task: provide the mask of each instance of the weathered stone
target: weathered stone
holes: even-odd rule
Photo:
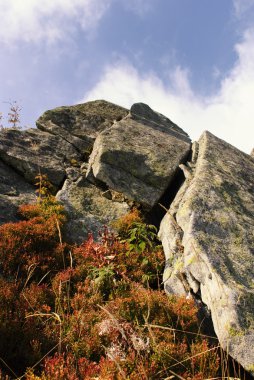
[[[251,152],[251,156],[254,157],[254,147]]]
[[[112,221],[117,219],[127,213],[130,209],[127,203],[125,202],[112,201],[106,197],[102,196],[104,191],[89,182],[85,178],[81,178],[75,183],[67,179],[64,184],[63,188],[57,193],[57,199],[63,203],[67,212],[68,220],[65,230],[66,237],[70,242],[81,243],[86,239],[89,233],[93,233],[94,238],[98,238],[98,235],[105,225],[109,226]]]
[[[70,144],[58,136],[51,135],[51,134],[34,129],[22,130],[6,129],[1,131],[0,136],[0,158],[8,165],[12,167],[17,171],[29,182],[34,184],[36,175],[40,172],[47,175],[52,184],[58,187],[63,182],[65,177],[66,177],[65,168],[81,163],[81,157],[77,150]]]
[[[137,121],[140,123],[150,126],[155,129],[174,136],[189,143],[190,141],[188,134],[179,127],[169,119],[163,115],[153,110],[147,105],[143,103],[136,103],[131,106],[130,113],[132,119]]]
[[[0,223],[18,220],[17,209],[18,205],[35,201],[35,187],[30,185],[35,183],[35,176],[40,172],[47,175],[49,180],[55,185],[56,189],[60,187],[67,177],[70,184],[86,173],[88,164],[86,163],[96,137],[102,130],[112,125],[115,120],[119,120],[128,114],[128,110],[103,100],[67,107],[61,107],[44,113],[37,121],[38,129],[31,129],[23,131],[14,129],[5,129],[0,132],[0,159],[4,160],[0,162]],[[118,215],[116,212],[108,210],[108,217],[101,218],[101,225],[97,216],[95,207],[95,216],[90,215],[90,220],[94,219],[96,232],[104,222],[108,222],[111,216]],[[96,189],[92,190],[98,196],[104,191]],[[117,210],[117,204],[112,208]],[[93,230],[92,226],[86,228]],[[95,180],[96,186],[99,181]],[[74,184],[68,186],[76,187]],[[75,241],[75,235],[72,240]],[[88,215],[86,219],[87,225]]]
[[[190,163],[186,181],[178,193],[176,198],[161,224],[159,235],[162,241],[167,260],[164,278],[166,291],[182,295],[191,292],[198,294],[210,310],[216,334],[223,348],[247,370],[254,374],[254,271],[253,267],[254,259],[254,162],[251,157],[205,131],[199,141],[199,151],[195,169]]]
[[[115,120],[119,120],[126,116],[128,112],[126,109],[103,100],[99,100],[73,106],[60,107],[47,111],[37,120],[36,124],[39,129],[59,136],[70,143],[87,159],[92,149],[94,141],[100,132],[106,128],[112,125]]]
[[[167,119],[161,115],[153,111],[147,106],[143,104],[131,107],[135,112],[135,118],[132,113],[120,121],[115,123],[109,128],[100,133],[96,139],[92,153],[90,157],[88,175],[92,172],[95,178],[107,184],[110,189],[123,193],[127,197],[140,203],[150,208],[158,201],[165,191],[174,177],[180,163],[184,161],[190,150],[190,141],[187,135]],[[144,120],[145,110],[151,118],[151,122]],[[137,113],[141,107],[141,116]]]
[[[36,199],[35,192],[35,188],[31,185],[26,182],[22,177],[9,167],[0,160],[0,224],[12,221],[16,221],[19,219],[17,213],[17,209],[19,205],[27,203],[33,203]]]
[[[68,241],[80,244],[91,231],[96,239],[101,229],[126,213],[135,202],[144,205],[143,210],[151,209],[166,192],[171,192],[170,200],[177,194],[160,227],[160,234],[167,260],[164,277],[166,291],[182,295],[196,295],[211,311],[214,327],[222,346],[249,371],[254,375],[254,305],[253,256],[254,237],[253,233],[254,211],[254,165],[253,152],[248,156],[207,132],[203,134],[199,142],[192,145],[192,161],[186,163],[190,149],[190,141],[188,135],[166,117],[150,109],[147,105],[140,103],[132,105],[129,115],[126,109],[104,101],[96,101],[74,106],[58,108],[44,113],[37,121],[38,128],[24,131],[9,129],[0,132],[0,223],[18,219],[17,208],[20,203],[35,202],[34,178],[39,172],[46,174],[59,191],[57,197],[67,209],[68,219],[65,234]],[[178,175],[181,169],[186,179],[182,187],[178,190]]]

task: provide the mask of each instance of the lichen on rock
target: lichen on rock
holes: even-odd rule
[[[159,235],[162,241],[167,258],[171,260],[171,273],[169,270],[170,264],[168,260],[166,273],[171,275],[165,279],[165,287],[167,291],[185,295],[189,291],[200,294],[202,300],[210,309],[215,331],[223,348],[227,350],[231,356],[248,369],[254,359],[254,274],[253,270],[254,248],[254,235],[253,231],[254,217],[254,163],[251,157],[206,131],[199,140],[199,152],[192,178],[188,178],[179,192],[168,213],[162,221]],[[174,224],[177,224],[182,232],[180,250],[176,243],[178,235]],[[178,267],[180,258],[182,266]],[[181,277],[185,279],[184,286]],[[173,220],[171,214],[175,216]]]
[[[98,100],[79,105],[60,107],[45,112],[37,121],[37,129],[22,130],[8,129],[0,131],[0,223],[18,219],[17,209],[20,204],[35,201],[34,184],[37,173],[46,174],[54,186],[57,197],[65,207],[68,219],[65,232],[68,242],[81,243],[91,231],[97,239],[100,230],[129,211],[135,203],[145,214],[153,212],[163,198],[174,199],[161,223],[159,235],[163,244],[167,262],[164,273],[164,284],[167,292],[182,295],[193,295],[205,304],[210,310],[215,330],[222,346],[235,359],[253,374],[254,352],[254,274],[253,270],[254,244],[254,164],[253,155],[247,155],[208,132],[204,133],[198,142],[192,144],[187,134],[169,119],[142,103],[135,103],[129,111],[124,108],[102,100]],[[185,180],[180,188],[176,177],[182,169]]]
[[[187,134],[165,117],[152,110],[146,104],[138,104],[132,106],[130,114],[121,120],[99,134],[94,145],[93,151],[90,157],[88,172],[92,172],[95,177],[106,184],[110,188],[124,194],[129,198],[150,208],[154,206],[162,196],[177,172],[179,164],[184,162],[190,150],[190,140]]]

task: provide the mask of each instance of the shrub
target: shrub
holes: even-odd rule
[[[136,211],[121,224],[122,236],[116,236],[105,227],[101,234],[101,241],[94,241],[92,235],[79,246],[69,247],[62,242],[60,229],[65,220],[63,209],[45,189],[42,177],[40,183],[40,193],[37,204],[21,206],[20,213],[26,220],[16,223],[8,223],[0,227],[0,260],[2,275],[0,282],[0,356],[15,373],[24,374],[24,379],[31,380],[80,380],[96,378],[108,380],[133,379],[164,379],[175,373],[184,378],[199,380],[202,376],[215,377],[218,369],[218,357],[215,350],[208,350],[208,343],[198,334],[199,328],[197,317],[197,310],[193,301],[175,297],[169,297],[159,290],[164,263],[163,254],[155,239],[155,230],[145,225],[138,217]],[[133,250],[129,240],[135,228],[135,239]],[[146,245],[139,245],[144,240]],[[12,375],[5,367],[7,373]]]
[[[18,104],[17,101],[10,101],[6,103],[8,103],[10,107],[8,114],[8,122],[10,125],[9,129],[10,128],[15,129],[19,129],[21,128],[19,124],[20,124],[20,114],[21,108]],[[9,127],[4,127],[1,123],[0,125],[0,130],[8,128]],[[3,118],[3,116],[1,112],[0,113],[0,123],[2,122]]]
[[[0,227],[0,266],[3,275],[13,278],[30,276],[32,274],[39,281],[44,274],[49,270],[55,270],[60,269],[63,265],[63,257],[65,254],[65,246],[59,243],[58,227],[53,216],[46,220],[41,217],[35,217],[30,220],[17,223],[6,223]]]
[[[36,309],[44,310],[49,308],[48,304],[52,304],[52,292],[44,285],[40,285],[32,284],[21,291],[20,283],[0,279],[0,336],[1,334],[0,347],[1,359],[9,365],[15,373],[22,373],[27,366],[30,366],[40,359],[47,351],[53,342],[44,335],[43,329],[38,320],[26,319],[26,315],[30,312]]]
[[[46,176],[41,174],[37,176],[38,196],[38,203],[31,205],[23,205],[19,207],[19,213],[25,220],[18,223],[6,223],[0,227],[0,266],[2,273],[6,276],[16,277],[35,276],[38,281],[49,269],[54,270],[60,270],[65,264],[64,259],[66,247],[62,242],[61,232],[60,228],[66,219],[63,208],[50,193],[51,186]]]
[[[130,211],[130,212],[124,215],[120,218],[112,223],[113,227],[117,230],[120,239],[126,239],[128,238],[130,229],[132,228],[134,223],[139,223],[143,222],[140,211],[138,209],[134,208]]]

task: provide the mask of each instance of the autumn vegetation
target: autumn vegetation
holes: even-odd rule
[[[69,245],[63,241],[61,230],[66,220],[64,209],[50,193],[50,186],[46,177],[40,174],[37,178],[37,204],[23,205],[18,209],[22,221],[0,225],[0,379],[49,380],[78,380],[99,379],[103,380],[138,379],[190,379],[197,380],[217,378],[222,365],[219,347],[208,342],[210,338],[202,336],[194,300],[169,296],[164,293],[161,275],[164,267],[164,255],[156,237],[156,228],[145,223],[137,209],[114,223],[115,234],[106,227],[101,232],[100,241],[95,241],[92,234],[80,245]]]
[[[21,108],[17,102],[18,101],[11,101],[7,102],[9,105],[9,110],[7,120],[8,124],[4,126],[3,123],[4,118],[2,112],[0,112],[0,130],[3,129],[9,128],[16,129],[20,129],[20,114]]]

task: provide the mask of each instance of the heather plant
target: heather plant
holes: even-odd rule
[[[11,278],[26,278],[27,275],[31,275],[31,268],[33,268],[33,277],[36,273],[36,279],[39,281],[42,276],[50,269],[58,270],[62,265],[62,258],[65,253],[65,246],[59,243],[58,230],[53,217],[47,220],[37,217],[30,220],[17,223],[7,223],[0,227],[0,233],[1,237],[0,244],[0,266],[2,274]]]
[[[59,378],[88,379],[93,377],[101,379],[164,379],[172,374],[171,368],[183,378],[190,378],[201,379],[203,375],[211,376],[215,374],[218,368],[218,357],[216,353],[207,349],[207,343],[201,344],[202,340],[197,338],[193,340],[183,331],[173,328],[167,331],[160,330],[166,319],[169,326],[173,325],[171,305],[178,300],[173,298],[168,303],[166,297],[162,297],[159,293],[151,299],[149,298],[154,291],[144,289],[136,284],[125,299],[118,297],[103,306],[97,307],[96,313],[91,313],[91,309],[87,307],[82,319],[82,327],[75,319],[75,326],[83,329],[75,338],[75,342],[79,342],[79,349],[73,345],[69,346],[70,337],[66,336],[68,342],[65,353],[58,354],[47,358],[44,364],[42,375],[40,379],[55,379]],[[190,300],[188,306],[180,318],[192,325],[197,325],[196,315],[193,319],[195,307]],[[196,359],[200,356],[205,356],[205,359]],[[206,361],[210,366],[203,367]]]
[[[62,319],[62,327],[64,332],[62,336],[62,349],[74,353],[73,378],[87,378],[81,377],[78,363],[83,360],[88,375],[104,379],[128,379],[149,378],[159,379],[171,374],[166,368],[190,357],[191,349],[195,352],[195,341],[185,333],[183,329],[190,331],[198,331],[197,311],[193,301],[168,297],[158,290],[153,290],[150,286],[138,284],[142,279],[139,262],[144,261],[144,257],[148,254],[148,260],[154,256],[152,252],[139,251],[128,254],[128,244],[120,241],[106,229],[101,236],[101,242],[94,242],[92,235],[80,246],[73,249],[73,260],[76,264],[69,277],[65,276],[65,281],[72,281],[72,292],[61,286],[61,291],[58,295],[63,309],[58,312],[65,315]],[[191,360],[187,364],[178,366],[175,370],[189,375],[201,373],[197,365],[193,370],[193,364]],[[62,275],[58,274],[53,287],[57,293],[59,286]],[[216,373],[218,366],[218,359],[207,373]],[[66,367],[66,357],[61,355],[61,362]],[[71,300],[71,312],[66,302],[69,296]],[[160,330],[164,326],[171,326],[170,330],[164,331]],[[45,366],[43,374],[48,379],[48,370]],[[157,274],[157,267],[151,264],[151,269]],[[201,347],[197,345],[198,354],[202,354]],[[50,373],[51,378],[57,378],[59,373],[54,375]],[[52,326],[49,330],[57,332]],[[52,362],[57,359],[52,358]]]
[[[16,374],[22,373],[27,366],[31,366],[37,361],[46,353],[53,343],[45,336],[39,322],[35,320],[26,319],[27,313],[35,308],[44,309],[48,303],[52,302],[51,291],[42,285],[30,284],[23,290],[21,284],[16,281],[1,279],[0,288],[0,302],[1,306],[0,313],[0,332],[1,336],[0,345],[1,361],[6,363],[5,369],[11,368]],[[43,341],[43,348],[40,342]]]
[[[6,223],[0,227],[0,265],[1,271],[0,294],[0,322],[1,340],[0,347],[1,357],[8,369],[8,363],[12,363],[11,367],[19,373],[44,355],[55,341],[50,335],[45,334],[46,330],[39,319],[26,318],[28,314],[39,311],[41,315],[49,312],[54,306],[54,294],[50,286],[50,281],[64,266],[64,258],[67,247],[61,241],[59,233],[61,225],[64,221],[63,210],[52,197],[48,195],[43,200],[33,205],[24,205],[20,207],[19,212],[26,220],[15,223]]]
[[[39,177],[40,196],[36,205],[28,205],[20,207],[20,213],[26,220],[16,223],[7,224],[0,227],[0,261],[2,268],[2,277],[0,281],[0,331],[1,335],[0,352],[1,365],[5,372],[0,378],[6,375],[6,380],[14,379],[21,375],[24,380],[74,380],[103,379],[107,380],[133,379],[158,379],[173,378],[201,380],[216,377],[219,366],[217,347],[213,347],[200,333],[196,307],[193,300],[168,296],[160,290],[161,276],[164,265],[163,253],[154,236],[156,230],[152,227],[145,232],[146,225],[136,211],[120,222],[120,228],[117,236],[104,227],[99,241],[95,241],[91,234],[80,246],[69,246],[62,242],[59,229],[65,220],[64,211],[51,194],[44,190],[44,178]],[[132,250],[128,240],[134,228],[138,228],[143,232],[135,235],[136,240]],[[139,246],[139,238],[145,240],[146,245]]]
[[[65,222],[65,218],[63,206],[58,203],[55,198],[50,192],[51,186],[45,175],[40,175],[36,178],[40,180],[35,184],[38,185],[38,200],[36,204],[26,205],[20,205],[18,212],[22,218],[27,219],[16,223],[6,223],[0,227],[0,266],[5,275],[16,277],[29,276],[37,274],[37,279],[39,280],[38,276],[43,276],[50,268],[56,270],[60,269],[65,262],[64,258],[66,249],[66,245],[62,243],[61,230],[61,225]]]
[[[139,281],[145,285],[155,288],[159,286],[164,263],[164,256],[161,247],[156,247],[153,252],[147,250],[142,252],[138,250],[133,250],[129,255],[129,244],[119,239],[106,228],[101,236],[101,243],[94,242],[93,237],[89,236],[88,240],[74,250],[73,254],[80,271],[83,275],[94,279],[95,283],[99,284],[99,288],[105,291],[107,286],[106,294],[110,295],[110,288],[113,293],[118,291],[118,286],[122,286],[123,282]],[[104,282],[105,286],[101,286]]]

